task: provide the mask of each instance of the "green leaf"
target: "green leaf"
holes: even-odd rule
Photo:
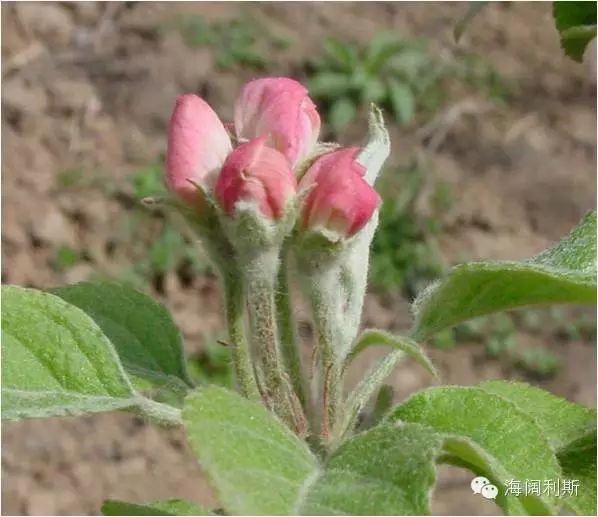
[[[374,329],[366,329],[361,333],[353,347],[345,359],[346,366],[358,355],[364,350],[371,346],[385,346],[402,351],[417,362],[430,373],[436,377],[438,376],[438,372],[425,352],[416,342],[409,338],[404,336],[395,336],[385,331]]]
[[[160,384],[178,382],[182,387],[192,385],[187,373],[182,338],[179,331],[165,307],[151,298],[127,286],[111,282],[93,283],[86,282],[78,284],[50,289],[50,292],[85,311],[97,324],[113,344],[125,369],[130,374]]]
[[[594,432],[569,444],[566,448],[562,449],[558,454],[558,459],[561,465],[563,473],[563,479],[575,481],[579,481],[579,487],[576,494],[567,494],[564,502],[571,510],[580,515],[596,515],[597,511],[596,484],[597,486],[597,465],[596,461],[597,453],[597,443],[596,430]]]
[[[481,10],[487,6],[489,2],[485,1],[471,1],[464,14],[457,22],[454,27],[453,35],[456,42],[458,42],[467,27],[473,19]]]
[[[260,404],[246,399],[230,391],[210,385],[187,397],[183,412],[183,418],[191,446],[218,493],[220,500],[229,514],[248,515],[288,515],[293,513],[304,485],[318,470],[318,463],[303,441],[296,436]]]
[[[113,346],[93,320],[78,308],[51,294],[13,286],[2,286],[2,419],[10,419],[59,416],[107,411],[134,406],[138,397],[125,374]]]
[[[406,45],[402,41],[398,40],[390,33],[386,39],[383,35],[379,41],[373,41],[368,48],[369,55],[366,62],[366,68],[369,74],[374,75],[380,75],[384,70],[389,61],[402,52]]]
[[[406,124],[411,121],[415,113],[415,108],[416,106],[414,93],[408,84],[392,79],[388,79],[388,91],[391,104],[397,120],[402,124]]]
[[[345,443],[331,456],[323,473],[311,484],[299,509],[302,515],[428,515],[430,493],[435,481],[435,460],[441,449],[442,439],[432,430],[425,426],[407,423],[400,426],[388,425],[381,426],[356,436]]]
[[[503,397],[512,402],[524,412],[534,419],[555,450],[559,450],[575,440],[596,432],[596,411],[560,398],[544,390],[529,385],[525,383],[498,380],[481,383],[479,387],[487,391]]]
[[[446,277],[433,284],[417,297],[413,306],[415,321],[412,337],[418,341],[422,341],[438,331],[474,317],[526,305],[554,303],[596,303],[596,211],[589,212],[569,236],[553,247],[526,261],[489,261],[465,263],[454,267]]]
[[[596,37],[597,7],[596,2],[576,1],[555,1],[553,4],[553,15],[557,29],[561,37],[561,45],[566,54],[576,61],[581,62],[587,45]]]
[[[568,496],[565,503],[578,514],[596,514],[596,411],[557,397],[543,390],[520,382],[489,381],[479,385],[482,389],[499,395],[509,400],[534,419],[557,453],[557,457],[563,471],[563,479],[579,480],[578,496]]]
[[[503,479],[511,481],[512,477],[498,461],[475,442],[468,437],[446,434],[444,438],[444,455],[439,458],[439,463],[445,463],[470,470],[474,476],[482,476],[488,478],[491,483],[497,487],[498,491],[495,503],[502,508],[507,515],[525,515],[529,513],[541,515],[550,514],[552,510],[540,501],[528,501],[528,508],[524,507],[522,499],[507,494]]]
[[[329,111],[329,122],[334,131],[339,131],[343,129],[352,121],[356,114],[356,109],[355,105],[351,99],[347,97],[339,97],[332,105]]]
[[[171,500],[158,501],[145,504],[138,504],[114,500],[108,500],[103,503],[101,511],[103,515],[108,516],[190,516],[213,515],[208,509],[194,503],[178,499],[169,499]]]
[[[531,495],[517,497],[510,494],[504,498],[505,487],[508,481],[514,479],[523,482],[528,479],[557,480],[561,478],[561,469],[548,441],[532,418],[507,399],[479,388],[454,386],[428,389],[418,393],[396,408],[390,416],[390,420],[421,423],[429,426],[450,438],[445,445],[448,454],[457,457],[467,465],[471,465],[475,472],[482,472],[495,482],[501,496],[497,501],[510,513],[519,513],[522,505],[527,512],[544,514],[551,511],[554,501],[552,497]]]
[[[376,397],[373,409],[366,423],[370,426],[376,425],[387,415],[392,408],[394,396],[394,390],[392,386],[386,384],[381,386]]]

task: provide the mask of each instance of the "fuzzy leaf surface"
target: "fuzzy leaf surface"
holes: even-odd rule
[[[191,502],[178,499],[171,499],[144,504],[139,504],[113,500],[108,500],[103,503],[101,511],[103,515],[108,516],[190,516],[213,515],[212,512],[201,506]]]
[[[430,493],[436,478],[435,461],[442,448],[442,438],[430,428],[416,424],[409,423],[400,425],[383,425],[356,436],[344,443],[330,458],[323,473],[313,483],[307,492],[299,509],[302,515],[426,515],[430,513],[429,504]]]
[[[596,430],[594,432],[572,442],[558,452],[557,456],[563,470],[563,479],[578,480],[579,486],[576,494],[566,494],[564,504],[579,515],[596,515],[598,511],[596,490],[597,482],[597,441]]]
[[[452,386],[428,389],[418,393],[396,408],[388,419],[392,421],[415,422],[430,426],[439,433],[444,433],[448,440],[445,447],[447,454],[457,458],[462,465],[471,468],[475,473],[485,475],[496,484],[500,495],[497,501],[508,514],[521,513],[522,509],[531,514],[553,513],[554,498],[547,495],[505,496],[506,486],[509,480],[524,480],[529,479],[558,480],[561,476],[561,470],[556,457],[547,439],[532,418],[507,399],[479,388]]]
[[[481,388],[510,400],[534,419],[557,453],[557,458],[563,471],[563,479],[580,480],[577,496],[567,494],[565,504],[578,514],[596,514],[596,411],[560,398],[538,388],[520,382],[488,381],[480,385]]]
[[[188,387],[191,383],[187,374],[182,337],[166,308],[148,296],[132,288],[112,282],[104,282],[98,283],[84,282],[68,286],[54,288],[49,291],[85,311],[98,325],[113,344],[126,371],[130,374],[155,383],[162,384],[169,382]]]
[[[210,385],[187,397],[183,411],[183,418],[191,446],[218,493],[219,498],[228,514],[247,515],[286,515],[293,514],[303,487],[309,479],[318,473],[318,463],[304,442],[295,435],[260,404],[243,398],[232,391]]]
[[[2,419],[12,419],[59,416],[108,411],[135,405],[137,397],[122,367],[111,343],[96,324],[85,312],[54,295],[36,290],[12,286],[2,286]]]
[[[596,211],[589,212],[569,236],[553,247],[526,261],[487,261],[466,263],[454,267],[446,277],[433,284],[418,296],[413,306],[415,321],[412,337],[420,341],[443,329],[475,317],[526,305],[556,303],[590,304],[596,302]]]
[[[546,391],[521,382],[513,382],[498,380],[481,383],[479,387],[487,391],[503,397],[512,402],[524,412],[531,416],[542,430],[553,448],[557,451],[582,437],[596,433],[596,411],[560,398]]]

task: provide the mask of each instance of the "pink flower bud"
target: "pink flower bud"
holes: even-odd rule
[[[263,215],[270,219],[278,219],[282,214],[287,203],[295,194],[297,182],[286,158],[278,151],[266,145],[267,138],[263,136],[238,146],[227,158],[215,185],[215,194],[226,214],[232,215],[238,201],[255,202]]]
[[[201,195],[193,184],[212,186],[219,171],[232,148],[230,139],[223,125],[216,114],[205,101],[195,95],[188,94],[180,96],[176,99],[176,104],[169,125],[169,132],[166,162],[166,183],[169,188],[189,204],[197,205],[200,201]]]
[[[355,160],[359,148],[344,148],[323,155],[316,160],[308,170],[299,183],[299,190],[314,185],[305,202],[302,215],[302,224],[305,229],[325,228],[346,237],[352,236],[365,226],[380,203],[380,198],[376,191],[364,180],[365,168]]]
[[[250,139],[265,135],[269,138],[268,144],[284,154],[293,166],[308,155],[316,145],[320,129],[320,118],[306,88],[296,81],[288,78],[265,78],[252,81],[245,85],[235,105],[234,119],[237,138]]]

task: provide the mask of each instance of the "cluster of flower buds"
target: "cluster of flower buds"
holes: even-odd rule
[[[290,78],[265,78],[249,82],[243,88],[234,108],[234,123],[225,126],[207,103],[196,95],[179,96],[170,121],[165,180],[178,205],[200,231],[202,239],[224,282],[230,340],[234,344],[233,361],[240,391],[249,397],[261,397],[262,401],[300,434],[304,432],[306,419],[313,430],[315,424],[303,381],[304,377],[293,332],[292,316],[285,277],[288,271],[287,257],[295,257],[297,271],[305,277],[304,288],[312,302],[312,310],[318,333],[321,399],[326,407],[320,411],[322,435],[326,436],[335,413],[333,407],[341,389],[330,385],[339,375],[344,341],[353,339],[345,329],[357,328],[359,316],[346,307],[361,307],[352,300],[362,298],[370,237],[373,232],[361,231],[373,217],[380,203],[380,197],[365,179],[366,169],[358,160],[359,149],[319,143],[320,117],[305,87]],[[245,309],[251,335],[250,346],[244,336]]]
[[[254,205],[264,217],[273,222],[281,218],[298,193],[310,189],[302,205],[297,227],[302,230],[324,230],[341,238],[350,238],[363,227],[379,204],[379,196],[363,178],[364,169],[356,160],[357,148],[338,149],[318,155],[317,143],[320,130],[320,117],[307,91],[300,83],[288,78],[265,78],[252,81],[244,86],[234,108],[234,134],[231,139],[224,125],[206,102],[196,95],[183,95],[178,98],[170,122],[166,169],[166,180],[169,188],[187,204],[200,212],[206,203],[205,192],[211,192],[225,214],[232,217],[240,203]],[[296,177],[300,171],[305,171],[301,178]]]

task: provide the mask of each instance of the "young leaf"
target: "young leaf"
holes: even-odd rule
[[[432,429],[421,425],[408,423],[399,426],[391,425],[380,426],[354,437],[342,445],[330,458],[323,473],[308,488],[298,510],[303,515],[429,515],[430,492],[435,481],[435,460],[441,449],[442,439]]]
[[[557,29],[561,37],[561,45],[566,54],[576,61],[581,62],[587,45],[596,37],[597,9],[596,2],[574,1],[555,1],[553,4],[553,15]]]
[[[344,361],[346,366],[358,355],[369,346],[387,346],[402,351],[417,362],[430,373],[437,378],[438,374],[433,364],[422,348],[416,342],[409,338],[404,336],[395,336],[385,331],[374,329],[366,329],[361,334]]]
[[[380,422],[392,408],[394,396],[394,391],[391,385],[386,384],[381,386],[376,397],[372,411],[365,422],[367,427],[372,427]]]
[[[559,452],[557,456],[563,470],[563,479],[579,482],[578,490],[566,494],[565,504],[578,515],[596,515],[597,509],[596,487],[597,483],[597,442],[596,431],[571,443]]]
[[[332,449],[336,448],[353,429],[361,412],[371,398],[381,386],[384,381],[398,363],[405,356],[404,352],[399,350],[391,353],[382,359],[372,368],[366,373],[361,381],[353,390],[342,405],[339,417],[336,421],[333,427],[330,439],[330,445]]]
[[[388,419],[392,421],[415,422],[427,425],[450,438],[447,452],[483,472],[498,483],[499,494],[504,496],[507,482],[514,479],[523,482],[527,479],[560,480],[561,469],[547,439],[532,418],[507,399],[479,388],[453,386],[429,389],[418,393],[396,408]],[[529,512],[549,512],[554,503],[553,494],[533,495],[518,497],[510,495],[496,501],[510,512],[518,512],[521,505]]]
[[[86,312],[98,325],[114,346],[126,371],[130,374],[160,384],[177,382],[184,387],[192,385],[187,373],[182,338],[179,331],[165,307],[147,296],[129,287],[112,282],[84,283],[50,289],[49,291]]]
[[[408,84],[392,79],[388,79],[388,92],[391,104],[396,117],[400,124],[406,124],[411,121],[415,113],[415,106],[416,106],[414,93]]]
[[[10,419],[59,416],[108,411],[135,405],[138,397],[125,374],[113,346],[93,320],[80,309],[49,293],[12,286],[2,286],[2,334],[2,419]]]
[[[433,284],[418,296],[413,306],[415,321],[412,337],[420,341],[445,328],[478,316],[526,305],[554,303],[596,303],[596,211],[588,213],[569,236],[553,247],[526,261],[490,261],[466,263],[454,267],[446,277]]]
[[[183,412],[183,418],[191,446],[216,489],[220,500],[229,514],[248,515],[291,515],[304,485],[318,470],[318,463],[303,441],[296,436],[260,404],[246,399],[230,391],[210,385],[187,397]]]
[[[106,516],[193,516],[214,515],[209,510],[197,504],[182,500],[176,499],[160,501],[144,504],[139,504],[113,500],[108,500],[103,503],[101,510],[102,514]]]
[[[544,390],[519,382],[511,382],[499,380],[481,383],[479,387],[487,391],[503,397],[512,402],[527,414],[532,417],[548,439],[552,447],[557,451],[572,442],[587,435],[596,433],[596,411],[560,398]]]

